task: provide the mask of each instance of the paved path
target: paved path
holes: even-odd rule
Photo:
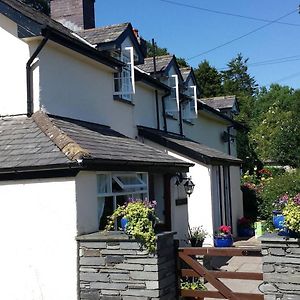
[[[212,259],[212,264],[213,268],[219,268],[225,271],[248,272],[262,273],[262,257],[235,257],[227,258],[217,257]],[[232,290],[236,292],[255,293],[260,293],[258,287],[261,281],[247,280],[219,279],[223,282]],[[233,246],[240,248],[260,248],[260,242],[254,237],[246,241],[235,242]],[[209,290],[215,290],[210,284],[206,284]],[[204,298],[210,300],[219,300],[214,298]]]

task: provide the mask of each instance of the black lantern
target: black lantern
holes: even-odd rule
[[[184,184],[184,188],[187,195],[190,196],[193,192],[195,184],[192,182],[190,178],[187,178],[186,182]]]

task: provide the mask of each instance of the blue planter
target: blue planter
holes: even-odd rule
[[[127,221],[126,217],[123,217],[120,222],[121,222],[121,227],[123,231],[125,231],[128,223],[128,219]]]
[[[276,230],[278,230],[278,235],[283,236],[287,236],[290,234],[285,226],[284,221],[285,221],[284,217],[280,211],[273,211],[273,224]]]
[[[231,247],[233,243],[233,239],[232,236],[222,236],[218,237],[214,237],[214,246],[217,247]]]

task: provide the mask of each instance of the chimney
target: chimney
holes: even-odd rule
[[[50,10],[51,18],[61,23],[65,26],[69,28],[74,31],[85,29],[95,28],[95,13],[94,4],[95,0],[51,0],[50,5]]]

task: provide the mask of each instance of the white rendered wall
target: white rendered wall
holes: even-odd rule
[[[113,95],[114,88],[113,84],[113,71],[103,65],[56,44],[49,41],[40,56],[40,86],[41,92],[40,96],[41,106],[49,113],[83,120],[111,126],[114,129],[130,137],[134,137],[136,133],[133,118],[133,110],[132,105],[114,100]]]
[[[186,157],[172,151],[168,151],[168,155],[169,154],[177,158],[194,164],[194,166],[189,168],[189,172],[187,174],[191,179],[195,185],[194,190],[192,194],[188,199],[188,221],[191,228],[203,225],[202,226],[208,232],[210,236],[205,239],[204,244],[206,246],[213,246],[213,227],[212,204],[212,197],[211,174],[211,167],[190,159]]]
[[[0,59],[0,96],[1,100],[0,105],[0,115],[23,114],[27,112],[26,91],[26,63],[29,58],[29,50],[28,45],[17,37],[17,25],[0,13],[0,38],[1,42]]]
[[[85,234],[98,231],[99,229],[98,211],[97,204],[97,181],[96,172],[92,172],[82,171],[76,177],[76,194],[77,216],[77,225],[78,235]]]
[[[183,122],[183,131],[185,136],[210,147],[216,149],[220,151],[228,154],[228,143],[224,143],[221,139],[221,134],[225,131],[227,131],[227,127],[230,125],[229,122],[224,121],[221,119],[205,112],[198,111],[198,118],[193,120],[194,125],[190,125]],[[235,154],[235,145],[232,145],[233,155]]]
[[[75,181],[67,178],[59,179],[27,180],[14,182],[10,181],[0,183],[0,223],[2,243],[0,249],[1,299],[18,300],[56,300],[77,299],[77,245],[75,240],[76,232]]]

